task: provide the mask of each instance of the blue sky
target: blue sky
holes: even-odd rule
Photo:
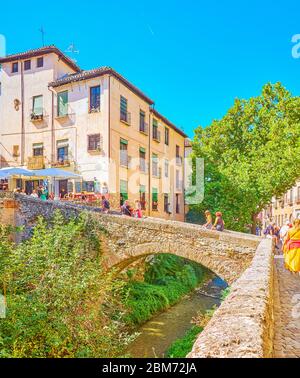
[[[41,35],[38,30],[43,25],[45,32],[45,44],[55,44],[64,51],[72,41],[80,51],[76,59],[83,70],[106,65],[111,66],[139,87],[156,102],[156,109],[192,136],[195,127],[209,125],[213,119],[220,119],[232,104],[235,97],[246,98],[257,95],[264,83],[280,81],[295,95],[300,95],[300,59],[293,59],[291,53],[292,46],[291,39],[294,34],[300,34],[300,5],[297,1],[255,0],[231,1],[217,0],[203,1],[191,0],[173,1],[115,0],[57,1],[43,2],[33,0],[29,2],[17,2],[13,8],[10,2],[1,3],[1,11],[0,33],[6,36],[8,54],[42,46]]]

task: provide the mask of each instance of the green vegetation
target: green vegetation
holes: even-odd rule
[[[67,221],[57,212],[50,226],[40,218],[31,239],[17,246],[8,240],[9,229],[0,226],[0,292],[7,295],[7,318],[0,322],[0,357],[34,358],[73,357],[112,357],[120,355],[129,339],[123,332],[123,310],[120,306],[119,293],[123,288],[121,282],[114,282],[111,277],[101,275],[101,247],[98,235],[103,232],[85,213],[76,220]]]
[[[183,337],[178,339],[171,344],[166,353],[166,358],[185,358],[189,352],[191,352],[193,346],[196,340],[200,333],[201,333],[212,317],[217,307],[213,305],[213,308],[208,310],[203,314],[199,313],[194,321],[195,325],[190,328]],[[221,291],[221,298],[223,302],[230,293],[230,287],[229,287]]]
[[[185,358],[190,351],[191,351],[194,344],[199,334],[202,332],[203,328],[195,325],[191,329],[187,331],[184,337],[180,339],[177,339],[169,348],[166,353],[166,357],[169,358]]]
[[[126,315],[126,320],[130,325],[140,324],[151,318],[154,314],[164,310],[178,302],[181,298],[199,285],[203,281],[207,274],[207,270],[194,263],[188,261],[173,255],[156,255],[150,262],[146,263],[146,270],[144,276],[144,282],[140,282],[132,280],[129,281],[126,287],[126,295],[124,299],[124,303],[130,312]]]
[[[205,197],[202,203],[191,207],[192,214],[190,218],[195,219],[195,212],[198,216],[208,209],[214,212],[222,210],[227,229],[244,231],[247,225],[252,226],[252,233],[255,228],[258,213],[269,204],[273,196],[282,196],[295,182],[299,175],[296,167],[300,166],[300,114],[298,110],[300,106],[300,97],[294,97],[279,82],[276,85],[268,84],[264,86],[260,95],[246,100],[236,99],[233,106],[221,120],[216,120],[207,128],[198,127],[195,131],[195,138],[193,142],[194,157],[204,158],[205,164]]]

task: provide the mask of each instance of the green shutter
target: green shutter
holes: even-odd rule
[[[140,147],[140,152],[145,153],[146,153],[146,149],[142,147]]]
[[[122,196],[124,200],[128,200],[128,186],[127,181],[123,180],[120,180],[120,193]]]
[[[158,189],[156,188],[152,188],[152,201],[154,202],[158,202]]]
[[[33,97],[33,113],[36,115],[42,115],[43,113],[43,96],[35,96],[37,97]]]
[[[68,114],[68,91],[66,91],[58,93],[57,102],[58,100],[58,116],[63,116]]]
[[[144,185],[140,185],[140,193],[146,193],[146,186]]]
[[[121,144],[125,144],[128,145],[128,141],[122,138],[121,137],[120,142]]]

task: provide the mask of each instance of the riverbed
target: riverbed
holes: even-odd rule
[[[183,337],[188,330],[192,327],[192,320],[199,312],[204,313],[215,306],[219,306],[221,302],[221,291],[226,288],[227,284],[219,278],[215,277],[206,285],[195,291],[189,295],[183,298],[180,302],[164,312],[154,317],[143,325],[137,330],[140,334],[130,345],[127,352],[131,357],[140,358],[163,358],[167,350],[176,339]]]

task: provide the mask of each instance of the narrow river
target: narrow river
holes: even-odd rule
[[[192,327],[191,321],[199,312],[204,313],[215,305],[219,306],[221,302],[220,298],[222,290],[226,288],[227,284],[219,278],[215,277],[203,288],[196,290],[178,303],[166,311],[154,317],[149,321],[143,325],[137,330],[140,334],[129,347],[127,351],[131,357],[140,358],[164,357],[165,353],[171,344],[177,339],[183,337],[188,330]],[[214,296],[211,297],[201,294],[204,290],[206,294]]]

